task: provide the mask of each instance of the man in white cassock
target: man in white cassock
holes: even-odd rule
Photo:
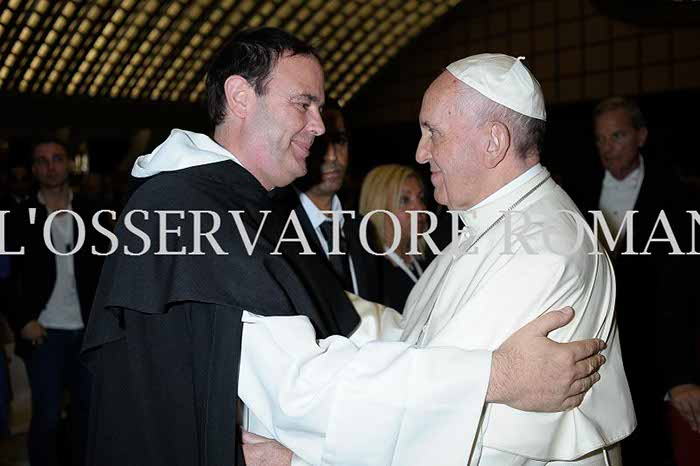
[[[631,433],[636,422],[622,363],[614,316],[615,280],[608,256],[597,249],[594,237],[571,200],[539,162],[539,152],[545,130],[545,107],[540,85],[518,58],[484,53],[455,62],[433,82],[424,97],[420,115],[422,135],[415,157],[419,163],[429,163],[437,201],[458,212],[466,227],[426,271],[410,295],[403,317],[391,310],[358,299],[354,302],[363,322],[349,340],[332,337],[310,345],[313,330],[301,319],[248,317],[244,329],[239,394],[245,405],[244,428],[275,439],[295,452],[292,464],[382,465],[465,465],[620,464],[617,442]],[[526,406],[496,402],[487,395],[496,382],[489,379],[489,361],[478,357],[503,347],[509,337],[540,314],[567,305],[577,310],[573,322],[549,335],[561,342],[597,337],[608,342],[600,381],[586,394],[581,405],[563,412],[537,412]],[[467,374],[450,371],[450,353],[441,363],[407,355],[401,348],[405,345],[433,351],[455,347],[470,351],[473,366]],[[462,382],[464,390],[433,390],[448,379]],[[275,341],[274,351],[249,352],[256,342]],[[254,437],[252,441],[279,453],[283,447]],[[533,372],[531,383],[541,382]],[[544,354],[543,365],[552,363]]]

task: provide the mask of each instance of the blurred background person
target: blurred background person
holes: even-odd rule
[[[5,314],[11,298],[11,283],[10,279],[11,269],[10,256],[0,254],[0,302],[5,303],[0,309],[0,440],[10,436],[9,419],[11,395],[8,361],[5,351],[5,344],[10,343],[6,337],[7,333],[5,330],[7,326]],[[4,162],[0,167],[0,211],[6,211],[4,223],[3,239],[7,245],[7,233],[8,215],[14,207],[14,200],[4,188],[8,185],[8,172],[7,167]],[[4,250],[13,250],[5,246]]]
[[[579,207],[590,222],[593,218],[589,211],[601,211],[613,238],[620,237],[612,250],[601,235],[602,243],[609,251],[616,272],[616,313],[619,326],[623,360],[639,425],[633,434],[622,442],[623,461],[628,464],[646,464],[671,465],[672,457],[669,429],[667,425],[664,398],[678,392],[663,386],[664,377],[649,377],[649,361],[665,361],[655,368],[661,373],[680,372],[686,355],[673,355],[668,346],[661,343],[659,322],[667,302],[682,299],[674,293],[689,294],[690,288],[683,290],[670,284],[680,279],[681,268],[669,266],[672,249],[668,242],[649,242],[649,237],[662,238],[665,234],[655,228],[661,211],[666,214],[682,251],[688,252],[689,246],[685,233],[689,232],[686,209],[698,209],[688,204],[680,182],[660,155],[645,149],[649,133],[644,115],[634,101],[621,97],[611,97],[600,102],[593,111],[594,135],[600,163],[599,172],[594,179],[584,178],[574,192],[578,193]],[[626,240],[630,227],[624,220],[628,211],[636,211],[633,217],[632,241],[635,254],[625,254]],[[675,338],[683,338],[679,328],[673,331],[674,319],[664,319],[663,331]],[[647,247],[649,253],[640,255]]]
[[[370,217],[380,250],[389,252],[383,258],[381,266],[382,282],[382,292],[381,303],[402,312],[409,293],[422,274],[429,261],[429,257],[426,253],[426,246],[423,237],[418,240],[419,255],[409,254],[411,234],[411,215],[407,212],[426,210],[424,185],[418,172],[412,167],[396,164],[388,164],[377,167],[370,171],[362,184],[359,209],[362,216],[376,210],[385,210],[393,213],[398,220],[400,228],[398,246],[391,250],[395,235],[394,224],[388,215],[377,213]],[[428,217],[426,213],[415,215],[414,222],[417,221],[417,230],[420,234],[426,230]]]
[[[298,217],[306,237],[315,253],[327,258],[332,270],[345,289],[367,300],[377,302],[381,296],[379,284],[379,259],[363,249],[359,234],[360,218],[353,219],[346,215],[340,218],[341,232],[339,248],[344,254],[328,254],[332,246],[332,217],[322,212],[339,212],[344,209],[338,195],[342,188],[349,162],[349,140],[347,127],[340,108],[336,102],[329,99],[324,106],[323,121],[326,129],[325,133],[315,139],[307,159],[307,174],[293,184],[295,191],[290,194],[292,206]]]
[[[37,141],[32,148],[32,172],[38,183],[40,189],[19,207],[20,213],[35,208],[36,217],[33,223],[24,215],[19,215],[18,234],[25,249],[25,255],[13,256],[13,273],[17,280],[16,298],[8,314],[15,336],[15,351],[24,361],[28,375],[32,399],[32,415],[28,440],[29,461],[32,466],[53,466],[59,464],[59,451],[66,447],[58,442],[64,398],[64,390],[68,389],[70,396],[70,453],[72,466],[82,464],[83,444],[87,427],[90,385],[89,371],[79,361],[80,347],[101,268],[101,257],[91,253],[91,248],[96,242],[90,222],[95,209],[71,189],[68,180],[73,164],[66,145],[55,139]],[[59,210],[73,210],[85,223],[85,242],[75,254],[55,255],[44,241],[44,225],[49,215]],[[61,253],[73,252],[78,240],[77,222],[72,215],[64,212],[55,216],[50,228],[50,237],[54,248]]]
[[[31,174],[27,167],[22,161],[16,160],[12,160],[9,164],[7,190],[7,194],[11,203],[12,207],[16,207],[20,204],[28,199],[30,195],[32,186],[31,179]]]
[[[657,307],[660,311],[656,323],[658,327],[657,335],[660,339],[658,343],[657,364],[661,369],[663,389],[667,408],[667,419],[670,428],[674,457],[677,466],[695,466],[700,464],[700,296],[694,291],[697,287],[697,276],[691,273],[677,273],[684,268],[684,262],[690,260],[695,262],[693,269],[697,270],[700,261],[697,256],[671,256],[662,275],[665,289],[669,290],[669,294],[657,296]],[[695,252],[700,244],[696,238]]]

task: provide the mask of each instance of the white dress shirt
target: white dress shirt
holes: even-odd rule
[[[299,198],[302,206],[307,215],[321,245],[328,258],[330,248],[321,230],[321,226],[325,221],[332,220],[332,218],[324,214],[305,193],[299,191]],[[349,265],[354,294],[359,295],[356,273],[351,255],[346,252],[348,256]],[[331,211],[336,212],[342,211],[342,205],[337,195],[334,195],[331,202]],[[340,226],[340,233],[344,238],[343,228],[345,221],[345,217],[338,214]]]
[[[619,231],[627,211],[633,210],[639,194],[644,177],[644,160],[640,155],[640,165],[626,177],[622,180],[616,179],[609,171],[605,171],[602,187],[599,200],[599,206],[614,238]]]
[[[84,328],[74,270],[74,255],[55,255],[56,271],[54,286],[49,299],[38,318],[38,322],[45,328],[68,330],[76,330]],[[54,217],[51,226],[51,239],[56,250],[63,252],[69,252],[74,247],[74,219],[69,213],[63,213]],[[69,192],[69,203],[66,209],[71,210],[72,193]],[[37,196],[40,203],[46,204],[40,192]]]

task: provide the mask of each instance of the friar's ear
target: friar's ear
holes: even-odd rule
[[[255,92],[253,88],[246,79],[239,75],[232,75],[227,78],[224,84],[224,89],[227,109],[229,114],[234,115],[240,118],[245,118],[249,113],[255,97]]]
[[[507,126],[500,122],[488,122],[486,126],[487,130],[487,146],[484,155],[484,165],[490,169],[494,168],[500,164],[504,159],[511,144],[511,133]]]

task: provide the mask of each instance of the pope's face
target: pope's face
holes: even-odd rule
[[[269,188],[285,186],[306,173],[306,159],[315,137],[323,134],[325,130],[320,111],[324,101],[324,82],[322,69],[318,61],[313,57],[300,55],[282,57],[276,65],[264,96],[257,96],[255,109],[251,117],[252,127],[256,133],[255,144],[260,157],[259,162]]]
[[[617,109],[600,114],[595,120],[595,126],[596,144],[602,164],[616,179],[622,180],[634,170],[639,164],[639,149],[645,144],[647,133],[646,128],[635,128],[627,111],[623,109]]]
[[[420,114],[421,137],[416,154],[417,163],[430,163],[431,181],[435,188],[434,195],[437,202],[454,210],[466,210],[480,201],[480,187],[479,180],[484,171],[477,154],[479,129],[470,122],[470,115],[460,105],[457,90],[460,83],[446,70],[431,85],[424,95]]]

